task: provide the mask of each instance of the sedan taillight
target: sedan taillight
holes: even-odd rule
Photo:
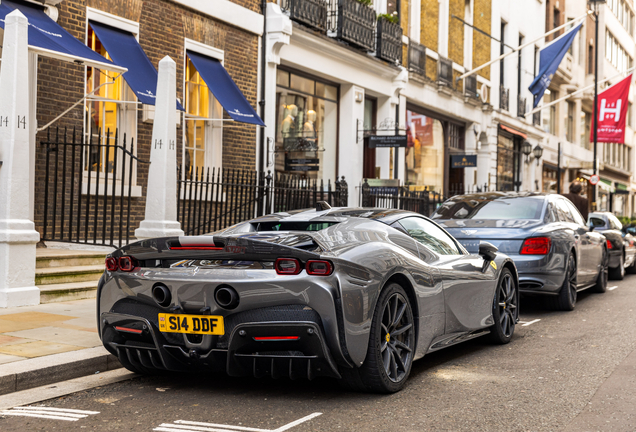
[[[118,261],[117,259],[112,257],[108,257],[105,261],[106,268],[109,272],[113,272],[118,270],[119,266],[118,265]]]
[[[330,275],[333,271],[333,265],[329,261],[317,260],[309,260],[306,264],[306,270],[309,275],[326,276]]]
[[[282,275],[295,275],[299,274],[302,269],[300,263],[297,259],[293,258],[278,258],[275,262],[274,266],[277,274]]]
[[[551,239],[547,237],[532,237],[525,240],[521,249],[520,254],[525,255],[544,255],[548,254],[551,248]]]

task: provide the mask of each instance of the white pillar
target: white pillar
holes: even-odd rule
[[[395,120],[395,104],[391,102],[391,97],[382,97],[377,99],[377,116],[376,125],[389,124]],[[391,148],[376,148],[376,168],[380,168],[380,174],[379,178],[384,179],[391,179],[390,173],[392,168],[391,163]],[[396,130],[380,130],[375,133],[378,135],[394,135]]]
[[[40,237],[30,219],[31,185],[30,173],[33,171],[34,159],[30,157],[29,133],[30,129],[29,107],[28,38],[27,34],[28,22],[22,13],[17,10],[6,15],[3,48],[3,55],[0,71],[0,160],[4,161],[0,169],[0,307],[26,306],[39,304],[39,290],[35,285],[36,245]]]
[[[157,237],[180,236],[184,235],[177,220],[177,184],[176,171],[177,167],[176,148],[176,63],[167,55],[159,62],[157,92],[152,138],[145,213],[145,218],[135,232],[135,236],[140,240]]]
[[[290,43],[290,37],[292,33],[292,26],[290,18],[284,14],[276,3],[267,2],[267,9],[266,60],[266,71],[265,94],[266,105],[265,116],[263,120],[267,127],[262,129],[265,135],[266,153],[266,160],[263,165],[266,170],[274,170],[275,163],[274,159],[276,122],[276,98],[277,66],[280,62],[280,51],[282,47]]]
[[[348,185],[349,203],[350,207],[359,205],[359,191],[357,188],[360,184],[363,174],[363,151],[364,147],[363,140],[357,139],[358,135],[357,127],[363,124],[364,118],[364,88],[359,87],[351,84],[343,84],[340,88],[340,113],[339,132],[338,177],[345,176]],[[356,93],[363,96],[356,98]]]

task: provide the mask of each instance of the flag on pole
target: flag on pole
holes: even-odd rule
[[[538,74],[530,85],[529,90],[535,97],[533,106],[535,109],[542,98],[551,81],[553,76],[566,53],[569,49],[575,37],[582,25],[581,23],[545,47],[540,52],[540,69]]]
[[[598,94],[598,106],[596,111],[598,114],[598,125],[597,142],[614,143],[624,143],[629,92],[632,79],[632,74],[621,81]],[[592,126],[590,134],[590,142],[593,142],[594,131]]]

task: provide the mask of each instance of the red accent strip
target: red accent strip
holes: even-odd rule
[[[176,247],[172,247],[171,245],[170,249],[173,250],[221,250],[225,249],[223,247],[207,246],[196,246]]]
[[[292,340],[297,340],[301,338],[298,336],[268,336],[266,337],[254,337],[253,339],[257,341],[273,341]]]
[[[129,328],[117,326],[115,326],[115,328],[116,330],[128,332],[137,334],[141,334],[142,332],[142,330],[140,330]]]

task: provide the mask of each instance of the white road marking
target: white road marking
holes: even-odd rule
[[[537,322],[541,321],[541,319],[535,319],[535,320],[527,322],[523,321],[520,321],[518,322],[522,324],[522,326],[528,326]]]
[[[15,416],[32,417],[56,420],[77,421],[90,415],[100,414],[99,412],[57,408],[47,407],[15,407],[9,410],[4,410],[0,411],[0,415],[5,416]]]
[[[613,287],[609,287],[608,290],[611,291],[619,287],[617,286],[611,286]]]
[[[162,432],[234,432],[238,431],[247,432],[283,432],[312,419],[318,416],[322,415],[322,413],[317,412],[282,426],[276,429],[263,429],[229,425],[208,423],[190,421],[182,420],[178,420],[173,423],[164,423],[153,429],[153,431]]]

